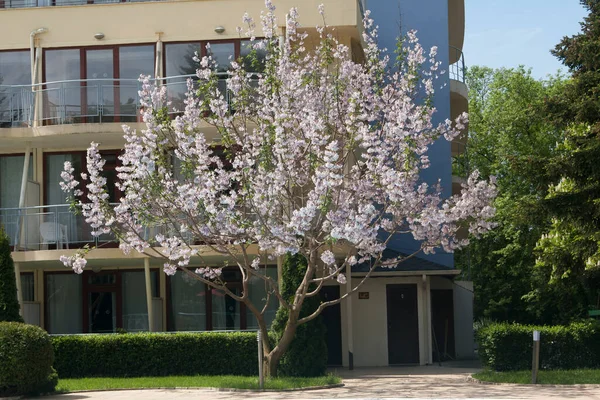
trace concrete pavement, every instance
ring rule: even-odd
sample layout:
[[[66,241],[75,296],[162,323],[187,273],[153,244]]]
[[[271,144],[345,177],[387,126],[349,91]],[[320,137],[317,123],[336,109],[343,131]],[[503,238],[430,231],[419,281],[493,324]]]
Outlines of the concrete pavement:
[[[394,398],[423,399],[427,398],[446,399],[540,399],[600,400],[600,385],[559,386],[529,385],[492,385],[475,383],[468,380],[469,375],[478,370],[472,367],[460,368],[448,366],[365,368],[359,368],[353,371],[341,370],[334,371],[343,378],[345,386],[340,388],[287,392],[228,392],[204,389],[148,390],[134,390],[78,393],[48,397],[44,400],[150,400],[179,399],[215,400],[239,398],[252,399],[376,399],[390,399]]]

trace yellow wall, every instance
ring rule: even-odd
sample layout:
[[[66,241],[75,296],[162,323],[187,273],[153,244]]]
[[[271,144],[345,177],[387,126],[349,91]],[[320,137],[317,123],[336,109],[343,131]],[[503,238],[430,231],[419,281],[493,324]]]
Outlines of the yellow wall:
[[[1,49],[29,49],[30,31],[44,26],[49,29],[47,33],[39,35],[41,47],[55,47],[106,45],[122,43],[143,43],[156,41],[156,32],[163,32],[162,41],[181,41],[197,39],[212,40],[238,38],[236,27],[242,25],[242,16],[246,11],[257,20],[257,34],[260,29],[259,15],[264,9],[264,0],[173,0],[161,2],[144,2],[12,9],[0,10],[0,37],[3,37]],[[302,26],[313,27],[323,22],[317,10],[319,4],[324,2],[327,12],[327,23],[332,26],[345,26],[356,27],[358,21],[357,0],[276,0],[279,24],[283,25],[285,21],[285,14],[293,5],[298,7]],[[219,25],[225,27],[225,33],[219,34],[215,33],[214,28]],[[102,40],[95,40],[94,33],[102,32],[106,37]]]

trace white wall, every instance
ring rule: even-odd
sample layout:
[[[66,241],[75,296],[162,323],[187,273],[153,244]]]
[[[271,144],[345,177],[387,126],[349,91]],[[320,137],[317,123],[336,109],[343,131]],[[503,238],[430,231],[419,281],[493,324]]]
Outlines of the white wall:
[[[419,313],[418,319],[419,329],[419,346],[420,364],[424,365],[431,362],[431,354],[430,315],[428,307],[429,301],[429,277],[424,286],[421,276],[417,277],[401,277],[371,278],[360,288],[359,292],[369,292],[369,299],[363,300],[358,299],[358,292],[352,296],[352,324],[354,355],[354,365],[359,367],[374,366],[388,366],[387,302],[386,297],[386,284],[417,284],[417,305]],[[343,365],[348,366],[348,330],[347,309],[348,305],[345,300],[342,304],[342,333]],[[359,283],[359,278],[352,277],[353,286]]]

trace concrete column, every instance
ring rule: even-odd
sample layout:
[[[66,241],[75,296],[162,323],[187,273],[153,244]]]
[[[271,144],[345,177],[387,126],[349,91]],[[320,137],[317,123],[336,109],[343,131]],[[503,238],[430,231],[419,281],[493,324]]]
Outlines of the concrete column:
[[[45,324],[45,318],[44,320],[45,312],[45,299],[44,274],[43,270],[36,270],[36,275],[35,288],[36,296],[37,294],[36,300],[40,305],[40,327],[44,328]]]
[[[19,208],[23,208],[25,206],[25,202],[26,188],[29,172],[29,167],[31,152],[31,143],[27,141],[25,152],[24,162],[21,183],[19,202]]]
[[[432,332],[432,321],[431,298],[431,277],[426,275],[426,291],[425,296],[426,300],[427,320],[426,318],[427,324],[427,334],[428,356],[428,364],[433,364],[432,351],[433,347]]]
[[[144,258],[145,283],[146,289],[146,296],[148,315],[148,320],[149,330],[151,333],[154,329],[153,320],[154,322],[154,314],[152,304],[152,289],[151,282],[150,267],[149,258]]]
[[[22,317],[23,313],[23,306],[22,289],[20,273],[20,263],[14,263],[14,269],[16,282],[17,292],[17,297],[19,305],[19,313]]]
[[[353,321],[352,294],[346,299],[347,323],[347,331],[348,353],[348,361],[349,371],[354,369],[353,355],[354,357],[353,334]],[[349,293],[352,289],[352,285],[351,268],[349,265],[346,272],[346,292]]]
[[[163,331],[168,331],[167,322],[167,307],[166,294],[167,290],[166,275],[160,271],[158,275],[159,275],[159,293],[162,300],[162,327]]]

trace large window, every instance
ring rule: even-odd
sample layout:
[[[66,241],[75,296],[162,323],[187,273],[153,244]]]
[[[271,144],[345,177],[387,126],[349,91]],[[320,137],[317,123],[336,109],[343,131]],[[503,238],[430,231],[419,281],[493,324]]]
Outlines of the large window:
[[[250,286],[249,295],[253,305],[260,310],[265,306],[267,299],[269,300],[266,312],[265,313],[265,319],[269,327],[276,316],[275,315],[279,306],[279,302],[275,294],[268,295],[269,286],[265,281],[258,277],[252,277],[250,280]],[[273,267],[268,267],[259,269],[259,274],[265,275],[277,282],[277,268]],[[247,325],[247,329],[258,329],[258,324],[254,316],[248,309],[246,314]]]
[[[11,155],[9,156],[0,156],[0,223],[4,228],[10,239],[10,244],[15,245],[17,236],[17,229],[19,225],[18,211],[16,210],[19,206],[21,184],[25,155]],[[33,180],[33,157],[30,157],[30,161],[28,171],[28,179]],[[7,210],[8,207],[13,210]]]
[[[51,231],[56,232],[64,232],[69,245],[74,247],[97,241],[104,242],[112,242],[115,238],[110,234],[104,234],[96,238],[91,235],[91,231],[88,224],[84,223],[83,216],[73,214],[66,202],[66,195],[59,186],[62,179],[60,175],[64,168],[64,162],[70,161],[74,169],[74,176],[80,181],[80,173],[85,170],[85,152],[74,152],[72,153],[44,153],[44,204],[49,206],[46,210],[42,222],[53,225]],[[118,201],[121,195],[116,184],[118,179],[116,168],[119,162],[118,151],[102,151],[101,155],[105,162],[103,174],[107,181],[106,186],[109,197],[109,202],[114,203]],[[81,181],[81,190],[86,191],[86,183]]]
[[[122,314],[122,328],[129,332],[149,331],[148,322],[148,313],[145,280],[145,275],[144,271],[128,271],[121,274],[123,307]],[[158,271],[154,270],[151,273],[151,283],[152,297],[159,297],[158,286]]]
[[[29,105],[31,100],[31,90],[27,87],[9,87],[5,85],[27,85],[31,84],[30,65],[30,55],[29,51],[0,51],[0,127],[18,126],[20,122],[28,120],[30,109]]]
[[[44,89],[45,105],[46,105],[43,118],[49,123],[72,123],[81,122],[81,118],[85,114],[82,105],[81,75],[81,57],[80,50],[76,49],[68,49],[66,50],[46,50],[44,54],[45,72],[44,82],[60,82],[46,85]]]
[[[140,75],[153,75],[155,56],[154,45],[125,45],[106,47],[94,47],[75,49],[45,49],[44,82],[52,82],[45,87],[47,105],[44,117],[47,124],[58,123],[101,122],[131,122],[137,120],[137,109],[139,84],[137,81]]]
[[[58,274],[46,273],[46,321],[45,323],[47,331],[52,334],[64,334],[81,333],[83,330],[82,315],[82,276],[74,273],[64,273]]]
[[[124,271],[109,270],[96,272],[87,270],[81,276],[74,273],[46,273],[46,327],[49,333],[110,333],[122,328],[129,332],[148,331],[148,316],[145,281],[145,274],[144,270]],[[159,297],[158,280],[158,269],[150,270],[152,297]],[[29,287],[27,281],[22,281],[24,297],[30,292],[33,299],[33,280]],[[158,318],[162,315],[158,311]]]
[[[169,296],[170,302],[169,319],[169,330],[174,331],[234,330],[247,329],[257,329],[258,325],[254,316],[243,304],[235,300],[222,291],[211,288],[183,272],[179,272],[169,279]],[[260,310],[265,306],[267,295],[267,290],[263,280],[256,277],[251,279],[250,284],[249,295],[254,305]],[[235,295],[240,295],[242,288],[238,269],[224,270],[223,277],[227,282],[227,286]],[[266,321],[269,326],[274,318],[279,304],[274,294],[270,299],[265,316]],[[276,280],[278,275],[275,267],[262,268],[260,273],[264,273]]]

